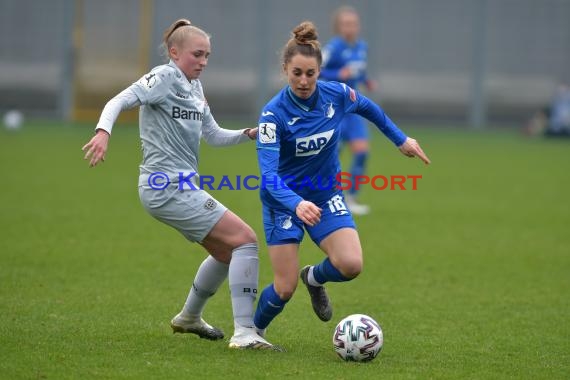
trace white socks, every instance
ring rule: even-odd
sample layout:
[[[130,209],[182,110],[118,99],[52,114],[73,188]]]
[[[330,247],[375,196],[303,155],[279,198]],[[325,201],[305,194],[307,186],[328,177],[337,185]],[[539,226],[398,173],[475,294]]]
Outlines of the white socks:
[[[318,287],[322,287],[323,285],[316,280],[314,276],[314,266],[311,266],[308,272],[307,280],[308,280],[309,285]]]
[[[253,321],[254,305],[258,290],[258,248],[257,243],[247,243],[233,250],[230,265],[218,261],[211,256],[207,257],[199,267],[182,312],[186,319],[200,318],[207,301],[217,290],[223,281],[228,277],[231,296],[234,320],[234,324],[245,327],[253,327]]]
[[[257,243],[247,243],[233,250],[233,253],[229,268],[228,278],[231,295],[234,320],[234,324],[246,327],[253,327],[253,323],[254,303],[257,296],[258,278],[258,248]]]
[[[183,315],[187,317],[200,317],[207,301],[217,290],[227,276],[229,267],[229,265],[218,261],[211,256],[208,256],[199,267],[185,304],[183,310]]]

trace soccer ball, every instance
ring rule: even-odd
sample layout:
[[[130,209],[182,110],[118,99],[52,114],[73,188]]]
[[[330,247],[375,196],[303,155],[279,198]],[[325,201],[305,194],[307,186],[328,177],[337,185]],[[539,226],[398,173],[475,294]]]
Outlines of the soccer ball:
[[[366,362],[375,358],[381,350],[383,345],[383,333],[379,324],[369,316],[361,314],[353,314],[340,321],[336,327],[333,336],[333,345],[336,352],[342,360],[349,361]]]
[[[3,121],[4,124],[6,129],[11,130],[16,130],[20,128],[23,122],[23,115],[20,111],[14,110],[10,110],[4,114]]]

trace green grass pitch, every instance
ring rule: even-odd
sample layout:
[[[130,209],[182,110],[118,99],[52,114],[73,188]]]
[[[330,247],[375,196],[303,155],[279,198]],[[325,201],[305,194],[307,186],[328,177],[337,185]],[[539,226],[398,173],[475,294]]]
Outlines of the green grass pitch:
[[[527,138],[512,131],[479,132],[402,126],[408,133],[418,139],[434,163],[429,167],[402,156],[376,131],[368,173],[388,175],[422,174],[416,191],[376,191],[366,186],[361,199],[373,207],[373,215],[356,218],[364,250],[365,269],[354,282],[327,286],[335,308],[332,322],[321,323],[313,313],[307,293],[302,287],[268,331],[268,339],[288,349],[286,353],[229,350],[226,341],[213,342],[171,332],[169,322],[183,304],[197,266],[205,256],[203,250],[146,214],[138,199],[137,184],[140,144],[136,126],[116,126],[105,163],[89,170],[80,148],[92,134],[91,126],[60,126],[53,123],[31,122],[18,132],[0,131],[0,379],[184,378],[191,379],[464,379],[570,379],[570,142]],[[384,349],[376,360],[364,364],[340,362],[332,349],[331,336],[336,322],[351,313],[367,313],[381,323],[385,336]],[[253,143],[229,148],[202,147],[201,173],[213,175],[258,174]],[[263,242],[258,192],[225,190],[211,192],[252,226]],[[207,306],[205,318],[231,335],[232,322],[227,282]],[[308,241],[301,248],[301,264],[319,262],[324,255]],[[264,243],[260,245],[260,288],[272,280]]]

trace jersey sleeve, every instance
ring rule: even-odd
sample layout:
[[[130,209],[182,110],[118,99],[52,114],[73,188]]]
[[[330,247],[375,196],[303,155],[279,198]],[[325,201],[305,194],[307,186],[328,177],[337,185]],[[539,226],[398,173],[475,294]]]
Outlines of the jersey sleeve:
[[[262,180],[262,183],[267,183],[264,187],[270,194],[271,196],[286,208],[294,212],[297,206],[303,199],[286,185],[284,181],[278,176],[281,138],[280,134],[279,121],[271,111],[265,109],[259,121],[257,143],[257,149],[258,163]]]
[[[130,86],[107,102],[101,114],[95,130],[101,129],[106,131],[110,136],[114,124],[119,115],[122,111],[142,105],[139,100],[133,89],[133,85]]]
[[[216,146],[225,146],[238,144],[243,142],[250,141],[249,137],[244,133],[246,129],[234,130],[225,129],[220,127],[214,118],[210,108],[204,96],[202,88],[200,84],[200,90],[204,104],[204,115],[202,123],[202,136],[209,145]]]
[[[150,105],[159,103],[167,96],[170,81],[172,80],[173,74],[164,69],[156,71],[153,71],[143,76],[131,86],[136,95],[139,99],[142,105]]]
[[[372,122],[384,135],[398,147],[404,143],[407,137],[386,114],[382,109],[382,108],[368,98],[346,84],[339,84],[342,89],[342,94],[344,105],[345,113],[356,113]]]

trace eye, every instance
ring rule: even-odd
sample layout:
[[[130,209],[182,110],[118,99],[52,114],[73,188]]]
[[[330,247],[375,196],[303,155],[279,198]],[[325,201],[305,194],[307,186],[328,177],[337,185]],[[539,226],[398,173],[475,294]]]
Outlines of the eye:
[[[309,70],[311,71],[308,71],[306,75],[308,76],[306,77],[311,77],[315,75],[315,72],[313,70]]]

